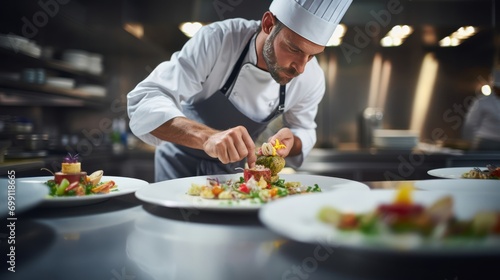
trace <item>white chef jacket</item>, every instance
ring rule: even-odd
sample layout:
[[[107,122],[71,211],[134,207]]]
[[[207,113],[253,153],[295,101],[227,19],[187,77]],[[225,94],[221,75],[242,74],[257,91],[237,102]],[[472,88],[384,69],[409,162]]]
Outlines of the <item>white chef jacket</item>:
[[[255,45],[256,32],[261,22],[241,19],[229,19],[208,25],[199,30],[184,46],[181,50],[173,54],[170,60],[159,64],[146,79],[140,82],[127,96],[131,132],[150,145],[160,145],[162,141],[149,133],[169,120],[184,115],[181,109],[181,104],[191,104],[206,99],[219,90],[228,78],[238,58],[242,52],[248,40],[252,40],[237,79],[229,96],[231,103],[253,121],[262,121],[273,112],[279,101],[279,86],[268,72],[245,64],[257,65],[257,57]],[[302,140],[302,155],[287,158],[287,164],[296,168],[301,165],[305,156],[309,153],[316,143],[316,127],[315,118],[319,104],[325,92],[325,75],[314,57],[307,64],[303,73],[287,84],[286,89],[285,109],[283,117],[284,125]]]
[[[482,97],[474,101],[466,115],[466,119],[463,130],[464,138],[471,140],[478,138],[500,141],[500,97],[499,97],[493,93],[490,96]]]

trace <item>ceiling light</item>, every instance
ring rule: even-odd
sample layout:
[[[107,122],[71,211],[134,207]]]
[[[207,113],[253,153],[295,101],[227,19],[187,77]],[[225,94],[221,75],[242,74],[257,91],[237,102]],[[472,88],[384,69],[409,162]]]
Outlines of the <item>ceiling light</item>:
[[[125,23],[123,26],[124,30],[125,30],[134,36],[140,39],[144,36],[144,28],[142,24],[138,23]]]
[[[483,85],[481,88],[481,93],[486,96],[489,96],[490,95],[492,91],[490,86],[488,85]]]
[[[185,22],[179,25],[179,29],[188,37],[190,38],[204,25],[199,22]]]
[[[457,46],[459,45],[465,40],[477,33],[477,29],[475,27],[471,26],[464,26],[459,28],[450,35],[446,37],[439,41],[439,45],[442,47],[448,47]]]
[[[396,25],[387,33],[385,37],[382,38],[380,42],[383,47],[391,47],[398,46],[402,45],[405,39],[413,32],[413,28],[411,26],[405,25]]]

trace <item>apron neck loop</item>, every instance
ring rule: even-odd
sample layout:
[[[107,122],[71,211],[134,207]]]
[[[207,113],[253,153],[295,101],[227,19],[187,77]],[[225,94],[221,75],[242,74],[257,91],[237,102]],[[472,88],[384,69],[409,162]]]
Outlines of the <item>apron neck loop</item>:
[[[252,39],[250,39],[247,43],[243,51],[237,61],[228,79],[221,89],[220,90],[225,96],[232,85],[238,74],[241,67],[243,63],[243,61],[248,51]]]

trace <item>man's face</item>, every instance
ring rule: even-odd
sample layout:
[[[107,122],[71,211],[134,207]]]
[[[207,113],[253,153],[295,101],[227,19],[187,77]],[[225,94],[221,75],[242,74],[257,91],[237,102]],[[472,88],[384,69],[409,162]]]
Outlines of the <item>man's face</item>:
[[[324,47],[313,43],[296,34],[286,27],[285,26],[280,30],[274,27],[263,45],[263,56],[269,72],[275,81],[282,85],[286,84],[292,80],[295,77],[303,73],[306,64],[317,54],[321,53],[324,49]]]

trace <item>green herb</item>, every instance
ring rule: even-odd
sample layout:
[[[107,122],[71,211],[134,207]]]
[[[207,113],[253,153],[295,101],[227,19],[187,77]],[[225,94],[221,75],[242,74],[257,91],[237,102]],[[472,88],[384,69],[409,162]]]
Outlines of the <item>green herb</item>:
[[[92,194],[92,191],[93,187],[92,183],[87,183],[89,184],[85,185],[85,194],[88,195]]]
[[[271,184],[279,188],[283,188],[286,189],[285,180],[283,179],[279,179],[275,182]]]
[[[279,188],[277,192],[277,196],[278,195],[281,197],[287,196],[289,194],[287,189],[286,188],[284,189]]]
[[[306,192],[320,192],[322,191],[320,187],[316,184],[315,183],[314,187],[309,186],[306,190]]]

